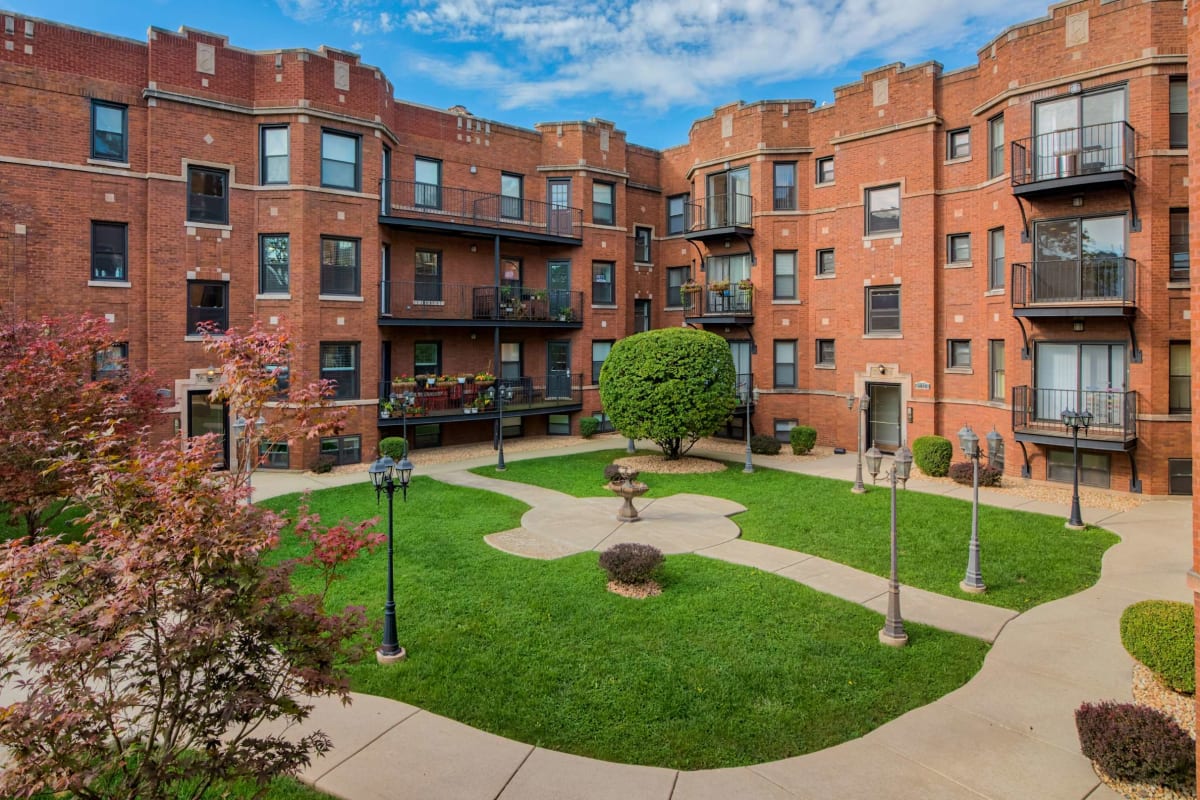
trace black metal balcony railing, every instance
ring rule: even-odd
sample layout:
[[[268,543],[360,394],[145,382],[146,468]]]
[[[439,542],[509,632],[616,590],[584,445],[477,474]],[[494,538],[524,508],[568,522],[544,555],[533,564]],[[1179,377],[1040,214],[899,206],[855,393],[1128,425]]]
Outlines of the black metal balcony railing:
[[[1019,186],[1036,182],[1115,172],[1136,173],[1135,130],[1128,122],[1119,121],[1053,131],[1012,142],[1012,185]]]
[[[1062,410],[1085,411],[1092,413],[1092,421],[1085,435],[1081,430],[1081,438],[1127,441],[1137,437],[1137,392],[1115,390],[1109,391],[1041,388],[1025,386],[1013,387],[1012,419],[1014,432],[1033,432],[1072,438],[1072,431],[1062,423]]]
[[[1190,280],[1190,254],[1189,250],[1190,244],[1188,234],[1172,234],[1170,238],[1170,254],[1171,258],[1170,269],[1170,280],[1174,282],[1186,282]]]
[[[743,194],[715,194],[703,199],[688,203],[688,232],[694,232],[733,227],[753,227],[753,199],[751,195]]]
[[[387,217],[419,218],[444,222],[457,222],[470,225],[545,234],[570,238],[581,238],[582,210],[523,198],[459,188],[402,180],[389,180],[382,188],[381,215]]]
[[[579,291],[512,286],[449,284],[433,281],[382,281],[381,286],[381,316],[408,319],[476,320],[578,323],[582,321],[583,293]]]
[[[753,373],[737,373],[735,377],[735,390],[737,406],[742,407],[753,403],[753,398],[754,378]]]
[[[501,378],[494,381],[479,381],[468,377],[460,384],[456,379],[448,383],[440,382],[430,385],[426,382],[406,381],[381,382],[379,386],[379,414],[381,419],[402,419],[401,409],[407,397],[407,419],[418,424],[422,418],[434,417],[488,415],[493,419],[499,412],[499,403],[502,398],[504,413],[544,409],[551,410],[582,403],[583,376],[564,372],[535,377]]]
[[[1015,308],[1033,305],[1102,304],[1134,305],[1136,301],[1136,261],[1123,257],[1091,257],[1086,259],[1058,261],[1039,261],[1031,264],[1019,263],[1012,264],[1012,303]]]
[[[753,316],[753,287],[741,288],[736,284],[731,284],[729,288],[713,288],[711,284],[693,290],[681,290],[681,300],[685,316]]]

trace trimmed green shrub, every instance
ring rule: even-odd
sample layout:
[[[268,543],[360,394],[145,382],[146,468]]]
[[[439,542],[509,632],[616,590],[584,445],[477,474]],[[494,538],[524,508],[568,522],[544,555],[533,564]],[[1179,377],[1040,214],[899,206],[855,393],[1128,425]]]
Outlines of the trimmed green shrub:
[[[599,555],[599,564],[607,573],[610,580],[628,584],[640,584],[651,580],[664,561],[664,556],[659,549],[647,544],[626,542],[613,545]]]
[[[582,417],[579,421],[579,432],[580,436],[586,439],[592,437],[597,433],[600,423],[598,419],[590,417]]]
[[[1148,600],[1133,604],[1123,612],[1120,623],[1121,642],[1131,656],[1149,668],[1163,684],[1178,692],[1193,694],[1195,690],[1195,673],[1194,652],[1195,628],[1193,606],[1187,603],[1158,600]]]
[[[329,455],[320,455],[313,468],[313,472],[319,474],[323,474],[331,472],[336,463],[336,457]]]
[[[1096,704],[1084,703],[1076,712],[1076,724],[1083,755],[1092,760],[1108,775],[1121,780],[1166,786],[1194,797],[1195,787],[1196,745],[1191,736],[1165,714],[1150,707],[1107,701]]]
[[[387,437],[379,441],[379,451],[382,456],[390,457],[397,461],[406,456],[407,452],[407,441],[402,437]]]
[[[817,433],[815,429],[810,426],[793,426],[790,432],[790,442],[793,453],[797,455],[805,454],[811,451],[815,444]]]
[[[936,435],[926,435],[914,440],[912,447],[913,458],[916,465],[925,475],[932,477],[942,477],[947,475],[953,456],[953,444],[944,437]]]
[[[955,463],[950,466],[949,477],[958,483],[968,486],[973,486],[973,463],[969,461]],[[1001,470],[993,466],[981,463],[979,469],[979,485],[983,487],[993,487],[1000,486],[1003,474]]]
[[[781,448],[781,443],[773,437],[768,435],[761,434],[752,436],[750,442],[751,452],[757,454],[775,455],[779,453]]]

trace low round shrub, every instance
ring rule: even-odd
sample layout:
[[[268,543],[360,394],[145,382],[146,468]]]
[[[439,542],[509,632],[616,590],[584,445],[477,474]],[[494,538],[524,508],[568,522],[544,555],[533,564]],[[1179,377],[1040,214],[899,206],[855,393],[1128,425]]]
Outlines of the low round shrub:
[[[751,437],[750,444],[752,453],[759,454],[775,455],[779,453],[781,448],[781,443],[772,436],[760,434]]]
[[[319,456],[313,468],[313,472],[319,474],[323,474],[331,472],[336,463],[336,457],[329,455]]]
[[[913,459],[917,467],[926,475],[932,477],[941,477],[946,476],[953,457],[953,444],[944,437],[936,435],[929,435],[916,438],[912,446]]]
[[[1084,703],[1076,712],[1076,724],[1083,755],[1092,760],[1111,777],[1126,781],[1147,783],[1171,788],[1194,797],[1195,789],[1196,744],[1191,736],[1165,714],[1153,708],[1132,704],[1106,701],[1095,704]]]
[[[968,486],[973,486],[973,462],[958,462],[951,465],[949,469],[949,476],[956,482]],[[995,487],[1001,485],[1002,471],[995,467],[981,463],[979,469],[979,485],[985,487]]]
[[[790,432],[790,444],[794,454],[799,455],[810,452],[815,444],[817,433],[815,429],[810,426],[793,426]]]
[[[1195,625],[1192,604],[1159,600],[1148,600],[1133,604],[1123,611],[1120,623],[1121,642],[1130,655],[1150,669],[1162,683],[1175,691],[1190,694],[1195,693],[1195,668],[1194,655]]]
[[[406,456],[407,452],[407,441],[402,437],[387,437],[379,441],[379,450],[381,455],[389,457],[397,461]]]
[[[607,572],[610,580],[628,584],[640,584],[651,580],[664,561],[664,556],[659,549],[647,544],[625,542],[614,545],[601,553],[599,557],[599,566]]]
[[[580,436],[586,439],[595,435],[598,431],[600,422],[596,417],[582,417],[579,421],[579,430]]]

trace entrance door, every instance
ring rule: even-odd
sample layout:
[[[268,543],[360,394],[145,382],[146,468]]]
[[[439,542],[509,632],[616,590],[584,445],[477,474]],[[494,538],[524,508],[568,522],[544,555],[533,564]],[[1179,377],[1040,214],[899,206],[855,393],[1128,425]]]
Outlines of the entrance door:
[[[229,462],[228,411],[224,404],[214,404],[209,401],[209,391],[188,391],[188,438],[217,433],[221,438],[220,462],[214,466],[221,469],[228,468]]]
[[[547,365],[548,369],[546,399],[569,399],[571,395],[570,352],[570,340],[548,340],[547,345]]]
[[[894,451],[901,445],[901,402],[900,387],[895,384],[871,383],[867,387],[870,398],[868,437],[867,447],[873,445],[884,451]]]
[[[550,307],[550,314],[552,319],[557,319],[567,311],[573,311],[571,300],[571,294],[570,261],[550,261],[547,265],[547,285]]]

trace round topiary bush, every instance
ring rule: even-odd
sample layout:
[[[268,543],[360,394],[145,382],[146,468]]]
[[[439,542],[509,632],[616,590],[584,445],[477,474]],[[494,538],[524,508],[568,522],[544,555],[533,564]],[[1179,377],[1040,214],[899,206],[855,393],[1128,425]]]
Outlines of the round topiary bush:
[[[1133,604],[1123,612],[1120,623],[1121,641],[1126,650],[1136,659],[1150,669],[1163,684],[1175,691],[1190,694],[1195,693],[1195,671],[1194,654],[1195,626],[1192,606],[1187,603],[1158,600],[1148,600]]]
[[[759,434],[751,437],[750,444],[752,453],[758,454],[775,455],[779,453],[781,449],[781,443],[773,437],[768,435]]]
[[[379,441],[379,451],[382,456],[390,457],[397,461],[405,457],[407,453],[407,443],[405,439],[401,437],[387,437]]]
[[[932,477],[942,477],[947,475],[953,456],[953,444],[944,437],[936,435],[918,437],[913,443],[912,448],[914,463],[925,475]]]
[[[650,581],[664,562],[664,556],[659,549],[647,544],[625,542],[614,545],[601,553],[599,557],[599,566],[607,572],[609,580],[627,584],[641,584]]]
[[[814,427],[796,425],[792,428],[789,435],[790,444],[794,454],[799,455],[809,453],[815,444],[817,433]]]
[[[599,426],[599,420],[594,417],[582,417],[579,421],[579,430],[580,436],[586,439],[592,437],[597,433]]]
[[[1107,701],[1095,704],[1084,703],[1076,712],[1076,724],[1083,755],[1093,761],[1109,776],[1120,780],[1164,786],[1194,797],[1195,787],[1196,745],[1192,737],[1165,715],[1155,709],[1127,703],[1121,704]]]

